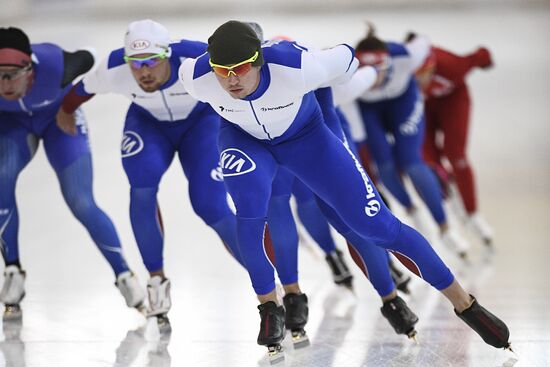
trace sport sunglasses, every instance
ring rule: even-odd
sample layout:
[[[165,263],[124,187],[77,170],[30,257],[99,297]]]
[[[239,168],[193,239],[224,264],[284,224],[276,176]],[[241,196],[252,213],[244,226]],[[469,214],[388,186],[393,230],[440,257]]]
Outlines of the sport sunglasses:
[[[3,80],[14,81],[19,79],[25,75],[30,71],[32,70],[32,64],[10,71],[0,71],[0,80]]]
[[[163,60],[167,58],[167,53],[161,53],[157,54],[142,58],[133,57],[129,56],[124,56],[124,61],[129,64],[132,68],[137,70],[141,69],[144,65],[150,68],[154,68]]]
[[[239,77],[245,75],[249,71],[250,71],[252,67],[252,63],[256,61],[259,55],[257,50],[254,55],[250,58],[234,65],[230,66],[219,65],[214,63],[209,59],[209,63],[216,75],[217,75],[223,78],[228,78],[232,74]]]

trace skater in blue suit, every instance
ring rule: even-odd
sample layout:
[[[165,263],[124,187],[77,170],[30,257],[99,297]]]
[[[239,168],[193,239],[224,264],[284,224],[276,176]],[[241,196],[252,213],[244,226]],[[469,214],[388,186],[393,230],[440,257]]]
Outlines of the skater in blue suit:
[[[115,273],[117,285],[129,307],[143,307],[144,293],[135,277],[129,269],[123,255],[118,236],[110,219],[95,203],[92,190],[92,165],[85,118],[79,110],[76,114],[75,136],[68,136],[56,125],[55,116],[74,79],[89,70],[94,64],[94,56],[87,49],[69,53],[53,43],[30,44],[27,34],[17,28],[0,28],[0,243],[3,257],[6,264],[5,279],[0,295],[0,301],[6,305],[5,317],[20,317],[19,304],[25,294],[24,287],[25,274],[20,263],[18,239],[19,217],[15,197],[16,182],[19,174],[35,155],[39,141],[43,142],[46,155],[58,178],[63,196],[72,213],[85,227]]]
[[[345,44],[317,52],[309,52],[291,42],[267,43],[263,45],[250,27],[238,21],[229,21],[220,26],[208,40],[208,52],[195,59],[186,59],[180,68],[179,75],[186,90],[197,99],[210,104],[222,118],[219,140],[220,160],[225,183],[237,209],[237,232],[240,251],[259,301],[261,321],[258,343],[266,346],[277,356],[284,333],[284,308],[278,304],[275,288],[273,267],[266,257],[263,243],[272,181],[280,165],[291,172],[332,208],[353,231],[378,246],[391,250],[414,272],[441,292],[449,299],[458,315],[494,347],[508,347],[509,330],[503,322],[484,308],[464,290],[427,241],[418,232],[402,223],[387,209],[367,175],[349,148],[331,132],[324,122],[322,113],[313,91],[349,79],[358,65],[353,49]]]
[[[163,250],[164,244],[162,222],[156,196],[160,181],[176,154],[189,181],[189,194],[191,203],[196,214],[217,233],[234,258],[241,261],[236,234],[236,218],[228,206],[226,190],[218,166],[217,134],[220,118],[208,104],[200,102],[189,95],[178,80],[177,72],[182,60],[199,56],[206,51],[206,43],[186,40],[172,42],[167,29],[159,23],[146,19],[130,23],[125,36],[125,47],[112,51],[96,70],[88,75],[74,87],[62,107],[57,119],[70,133],[74,128],[73,110],[97,93],[114,92],[125,96],[132,101],[127,113],[121,147],[122,163],[130,184],[130,217],[135,237],[144,263],[150,275],[147,287],[149,295],[149,315],[157,317],[163,327],[168,321],[166,315],[171,307],[170,288],[170,279],[166,277],[164,270]]]

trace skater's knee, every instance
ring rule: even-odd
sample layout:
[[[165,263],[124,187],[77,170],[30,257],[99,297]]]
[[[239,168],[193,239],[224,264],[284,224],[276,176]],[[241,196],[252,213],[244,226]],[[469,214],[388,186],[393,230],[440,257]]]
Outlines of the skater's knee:
[[[401,224],[401,223],[387,208],[383,206],[377,216],[379,216],[376,221],[376,222],[369,226],[367,233],[362,235],[364,238],[371,241],[376,245],[381,247],[388,248],[393,244],[398,234]]]
[[[449,158],[449,160],[453,169],[454,172],[459,171],[469,167],[469,163],[466,156],[464,155],[458,155],[452,158]]]
[[[75,216],[80,220],[89,217],[93,213],[99,210],[91,195],[78,194],[74,194],[66,197],[66,201],[70,209]]]
[[[255,201],[253,197],[246,198],[246,197],[240,197],[237,201],[234,197],[234,199],[237,215],[242,218],[256,218],[263,217],[267,216],[268,210],[268,200],[263,200]]]
[[[158,190],[158,186],[150,187],[134,187],[132,186],[130,190],[130,199],[133,205],[138,204],[144,202],[150,202],[151,200],[156,201],[157,194]]]
[[[160,169],[155,169],[155,167],[144,168],[143,166],[140,166],[139,169],[125,165],[124,166],[125,172],[127,176],[129,182],[132,187],[157,187],[160,183],[160,181],[165,171],[166,170]]]
[[[193,200],[192,205],[194,212],[208,225],[215,223],[227,216],[232,214],[232,213],[226,201],[224,200]]]

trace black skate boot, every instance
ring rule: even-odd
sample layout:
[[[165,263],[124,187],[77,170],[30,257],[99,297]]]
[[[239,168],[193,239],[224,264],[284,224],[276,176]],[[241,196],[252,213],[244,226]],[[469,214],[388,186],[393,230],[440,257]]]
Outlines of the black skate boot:
[[[261,320],[260,331],[258,335],[257,342],[260,345],[264,345],[268,347],[268,357],[271,364],[275,364],[284,360],[284,356],[281,344],[280,343],[284,338],[285,332],[285,328],[284,324],[285,320],[285,309],[281,306],[277,306],[275,302],[269,301],[258,306],[260,313]]]
[[[479,334],[486,343],[497,348],[511,349],[511,346],[509,342],[509,330],[504,322],[480,305],[474,297],[471,294],[473,301],[472,305],[461,313],[455,312],[459,318],[460,318],[477,333]]]
[[[415,340],[415,339],[417,333],[414,326],[418,321],[418,317],[410,310],[404,300],[398,296],[395,298],[384,302],[381,312],[383,316],[387,319],[397,334],[403,334]]]
[[[334,283],[338,285],[342,285],[350,289],[354,288],[352,287],[353,276],[347,266],[343,257],[343,253],[338,249],[326,255],[325,259],[331,269]]]
[[[304,329],[305,326],[308,320],[308,300],[306,294],[297,294],[291,293],[284,296],[283,301],[285,309],[285,328],[291,331],[293,343],[295,348],[301,348],[309,345],[309,339]]]
[[[408,283],[411,281],[411,277],[405,274],[398,269],[393,262],[394,261],[389,261],[390,274],[393,281],[397,289],[405,294],[410,294],[410,291],[408,287]]]

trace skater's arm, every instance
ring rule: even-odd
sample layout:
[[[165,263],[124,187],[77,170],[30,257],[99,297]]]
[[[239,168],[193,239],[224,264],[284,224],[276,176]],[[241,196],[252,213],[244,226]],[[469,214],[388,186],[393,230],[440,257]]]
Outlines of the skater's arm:
[[[61,84],[61,87],[65,88],[64,87],[72,83],[78,76],[82,75],[91,70],[95,62],[95,58],[94,53],[92,49],[83,49],[72,52],[63,51],[64,68],[63,72],[63,76]]]
[[[354,56],[354,50],[350,46],[342,44],[329,49],[313,52],[302,52],[302,69],[304,73],[305,89],[309,91],[324,87],[332,86],[346,81],[351,78],[358,66],[358,61]]]
[[[349,103],[360,97],[363,93],[372,88],[376,85],[378,78],[378,74],[375,68],[370,66],[365,66],[358,69],[354,74],[350,80],[344,83],[337,84],[333,86],[334,103],[337,107],[342,104]]]
[[[107,92],[111,90],[111,79],[109,76],[109,62],[114,56],[118,56],[114,50],[109,58],[104,60],[95,68],[84,76],[79,82],[75,84],[64,98],[60,108],[56,117],[57,124],[61,130],[70,135],[76,135],[76,120],[74,113],[82,104],[90,99],[97,93]]]
[[[424,62],[430,51],[431,44],[428,38],[424,36],[416,35],[413,39],[405,44],[405,47],[411,59],[411,68],[413,72],[422,66]]]

